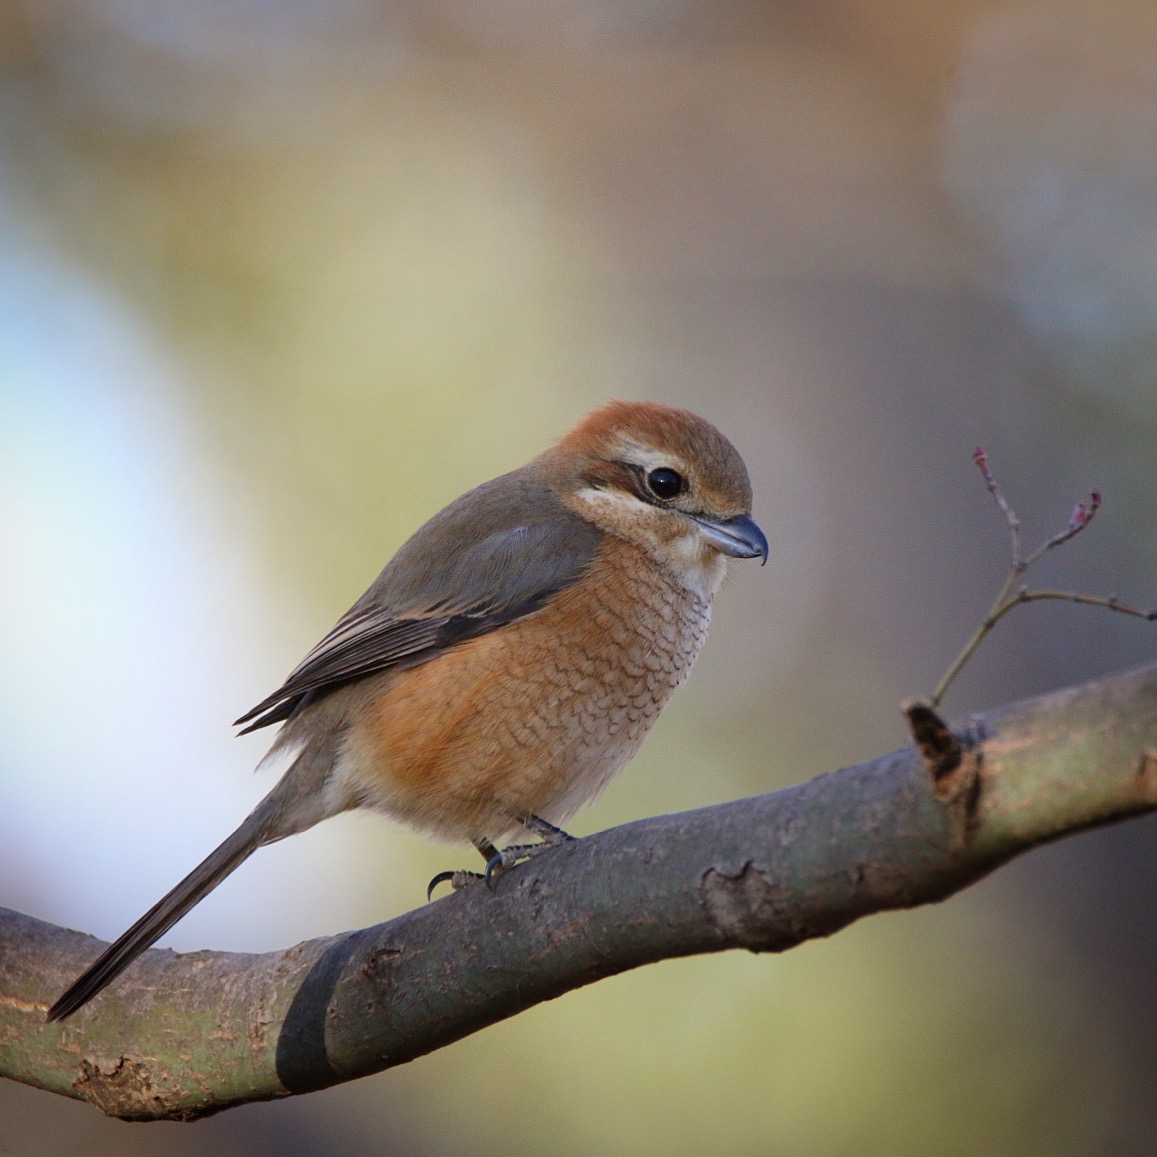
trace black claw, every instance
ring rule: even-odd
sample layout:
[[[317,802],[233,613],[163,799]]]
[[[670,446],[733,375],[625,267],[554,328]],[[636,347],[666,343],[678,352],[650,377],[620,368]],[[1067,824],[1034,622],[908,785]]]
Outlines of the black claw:
[[[434,876],[427,887],[427,901],[430,902],[433,892],[437,886],[444,882],[452,881],[455,875],[455,871],[443,871]]]
[[[488,859],[484,875],[484,879],[487,886],[492,892],[495,888],[494,877],[495,871],[501,871],[503,867],[503,856],[501,852],[497,852]]]
[[[436,875],[430,882],[427,889],[427,901],[431,900],[433,890],[440,884],[444,882],[450,882],[457,892],[466,884],[455,884],[456,880],[483,879],[481,874],[464,870],[453,870],[442,872]]]

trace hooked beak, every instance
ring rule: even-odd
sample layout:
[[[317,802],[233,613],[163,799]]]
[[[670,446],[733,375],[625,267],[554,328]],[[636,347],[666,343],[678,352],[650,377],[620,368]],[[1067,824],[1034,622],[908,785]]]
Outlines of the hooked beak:
[[[728,556],[739,558],[761,557],[761,565],[766,564],[769,551],[768,541],[758,525],[747,515],[725,520],[712,520],[691,516],[700,527],[703,535],[716,549]]]

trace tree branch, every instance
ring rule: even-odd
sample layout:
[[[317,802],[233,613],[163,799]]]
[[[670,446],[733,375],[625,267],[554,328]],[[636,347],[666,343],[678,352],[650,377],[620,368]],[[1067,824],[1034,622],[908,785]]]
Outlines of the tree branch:
[[[950,739],[927,704],[907,708],[920,744],[785,790],[706,809],[637,822],[562,846],[500,877],[494,892],[476,886],[375,927],[262,955],[150,950],[114,987],[63,1025],[43,1023],[48,1003],[103,947],[95,939],[0,908],[0,1075],[92,1103],[110,1115],[131,1119],[194,1119],[237,1104],[317,1089],[405,1062],[570,989],[663,958],[734,948],[779,952],[871,913],[936,901],[970,884],[1020,852],[1061,835],[1157,808],[1157,669],[1155,665],[974,717]]]

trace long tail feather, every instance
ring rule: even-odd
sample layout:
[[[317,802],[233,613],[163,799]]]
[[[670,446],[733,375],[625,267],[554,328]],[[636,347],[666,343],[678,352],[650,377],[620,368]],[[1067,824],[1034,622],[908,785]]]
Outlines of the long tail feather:
[[[246,860],[263,843],[268,842],[268,816],[259,808],[208,857],[102,953],[89,969],[83,973],[49,1010],[46,1017],[49,1022],[60,1021],[68,1017],[99,993],[206,895]]]

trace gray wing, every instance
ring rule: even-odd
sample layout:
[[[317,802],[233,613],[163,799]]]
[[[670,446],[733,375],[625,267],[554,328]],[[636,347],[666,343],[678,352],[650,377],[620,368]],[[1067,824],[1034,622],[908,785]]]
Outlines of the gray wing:
[[[473,490],[436,515],[407,541],[363,596],[272,694],[235,722],[248,725],[242,734],[289,718],[296,710],[339,686],[379,671],[421,664],[457,644],[528,615],[583,574],[598,551],[602,533],[561,504],[535,476],[531,465]]]

